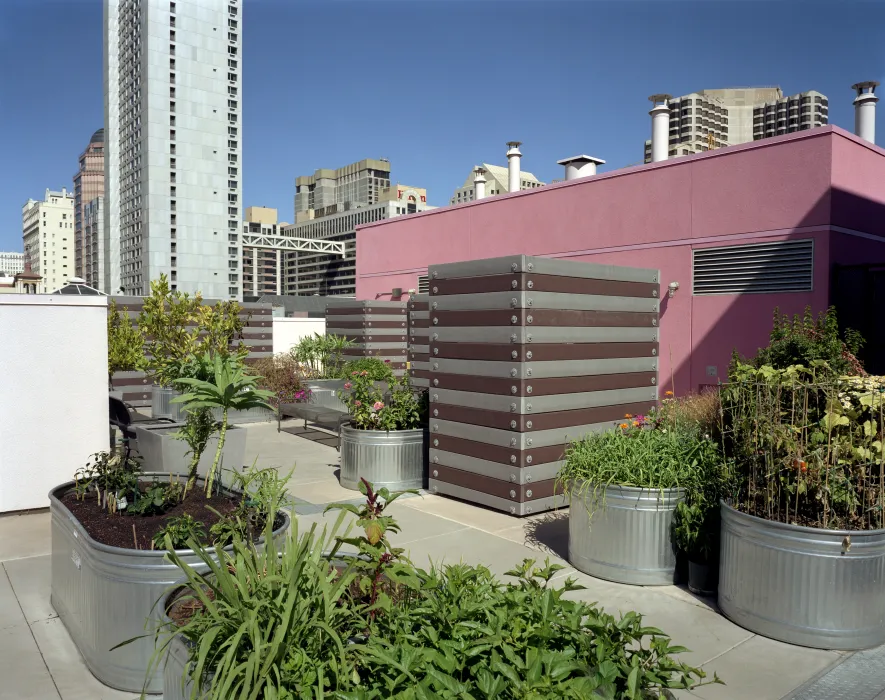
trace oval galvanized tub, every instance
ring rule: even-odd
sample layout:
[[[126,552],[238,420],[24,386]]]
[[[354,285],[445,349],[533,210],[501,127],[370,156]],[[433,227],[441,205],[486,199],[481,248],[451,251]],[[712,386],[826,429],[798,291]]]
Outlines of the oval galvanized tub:
[[[181,580],[181,570],[166,560],[162,551],[134,550],[105,545],[94,541],[62,502],[60,496],[75,485],[69,481],[50,491],[51,537],[51,603],[67,629],[93,675],[104,684],[123,691],[140,693],[145,684],[145,677],[154,646],[153,638],[149,637],[112,651],[112,647],[126,640],[146,634],[147,618],[156,619],[156,603],[171,585]],[[147,693],[162,693],[162,669],[157,669],[146,686]],[[192,550],[178,550],[188,564],[195,564],[199,561]],[[284,524],[274,532],[276,538],[281,538],[289,528],[290,518],[284,513]],[[156,474],[167,480],[170,474]],[[155,474],[143,474],[148,479]]]
[[[766,520],[740,512],[723,502],[721,506],[722,525],[718,603],[722,612],[735,623],[755,633],[784,642],[816,648],[840,650],[866,649],[885,643],[885,530],[860,531],[830,530],[792,525]]]
[[[422,428],[410,430],[386,431],[360,430],[342,424],[340,436],[340,452],[341,456],[340,485],[357,491],[360,479],[364,478],[378,488],[386,488],[391,490],[418,489],[425,487],[427,474],[426,451],[426,431]]]
[[[683,489],[646,489],[612,485],[596,488],[589,486],[582,490],[572,489],[569,520],[569,562],[579,570],[590,575],[615,582],[638,585],[669,585],[674,583],[676,560],[675,549],[671,541],[671,526],[676,505],[686,497]]]

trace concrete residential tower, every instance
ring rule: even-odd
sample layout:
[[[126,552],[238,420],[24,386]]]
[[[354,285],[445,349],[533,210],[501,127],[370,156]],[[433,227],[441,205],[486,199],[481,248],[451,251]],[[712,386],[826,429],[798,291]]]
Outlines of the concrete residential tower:
[[[654,110],[669,107],[669,118],[664,120],[668,127],[664,157],[655,158],[652,152],[653,139],[645,141],[645,163],[753,141],[828,124],[828,99],[822,94],[813,90],[785,97],[780,87],[757,87],[753,88],[732,88],[703,90],[675,98],[668,95],[656,95],[652,97],[666,98]],[[659,149],[665,145],[659,141]]]
[[[104,0],[104,59],[106,198],[103,220],[108,239],[108,287],[132,295],[148,294],[150,281],[166,273],[174,290],[201,292],[205,298],[239,298],[241,293],[239,240],[242,182],[242,0]]]

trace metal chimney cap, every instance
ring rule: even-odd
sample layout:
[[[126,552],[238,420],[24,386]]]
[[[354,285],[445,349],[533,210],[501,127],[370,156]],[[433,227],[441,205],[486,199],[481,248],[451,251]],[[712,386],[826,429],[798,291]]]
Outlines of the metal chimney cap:
[[[852,89],[856,90],[859,92],[865,88],[872,88],[871,92],[872,91],[881,84],[877,81],[864,81],[852,85]]]
[[[666,103],[668,101],[672,99],[672,95],[663,93],[657,94],[652,95],[648,98],[651,102],[656,104],[660,102]]]
[[[571,163],[593,163],[597,165],[605,164],[607,162],[601,159],[588,156],[582,154],[557,161],[557,164],[565,166]]]
[[[518,149],[522,144],[522,142],[516,141],[509,141],[508,143],[507,141],[507,146],[513,149]]]

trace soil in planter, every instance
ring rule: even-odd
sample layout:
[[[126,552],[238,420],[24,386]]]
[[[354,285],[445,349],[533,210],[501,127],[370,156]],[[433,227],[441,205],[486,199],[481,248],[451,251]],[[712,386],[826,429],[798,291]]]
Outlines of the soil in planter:
[[[213,494],[209,499],[201,489],[195,489],[181,502],[160,515],[145,516],[137,515],[133,516],[125,515],[125,511],[112,515],[99,506],[94,492],[90,492],[84,500],[78,500],[74,491],[69,491],[62,496],[61,500],[92,538],[100,543],[121,548],[150,550],[153,536],[164,528],[169,519],[186,514],[203,523],[206,533],[220,519],[210,508],[225,516],[237,510],[238,500],[222,494]],[[282,525],[282,517],[278,516],[275,527]],[[207,540],[201,544],[212,544]],[[141,484],[144,489],[149,484]]]

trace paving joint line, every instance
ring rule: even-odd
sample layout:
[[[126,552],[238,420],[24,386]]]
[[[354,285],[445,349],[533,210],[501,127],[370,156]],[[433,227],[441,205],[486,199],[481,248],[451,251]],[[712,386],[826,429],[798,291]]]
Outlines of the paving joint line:
[[[702,667],[712,662],[737,648],[758,635],[751,633],[745,638],[728,648],[719,653],[707,660],[702,662],[700,665]]]
[[[29,634],[30,634],[39,653],[47,673],[56,691],[59,700],[63,700],[60,690],[44,656],[43,651],[35,637],[31,624],[28,620],[19,600],[7,571],[4,565],[0,564],[0,569],[2,569],[14,597],[17,605],[21,613]]]

